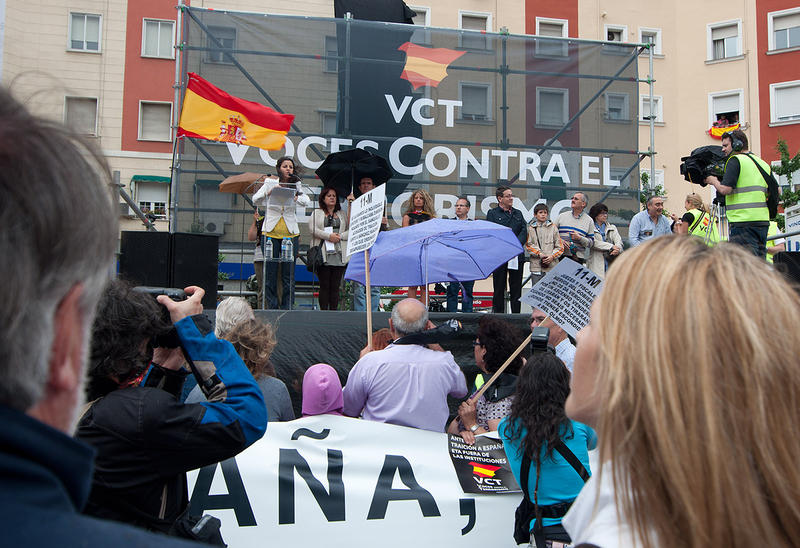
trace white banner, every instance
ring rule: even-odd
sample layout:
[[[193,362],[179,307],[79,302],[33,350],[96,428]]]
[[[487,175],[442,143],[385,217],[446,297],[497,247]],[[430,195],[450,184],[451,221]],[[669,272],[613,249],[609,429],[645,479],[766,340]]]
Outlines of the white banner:
[[[417,546],[457,546],[461,548],[495,546],[515,546],[512,536],[515,510],[521,499],[521,494],[465,494],[461,488],[448,452],[447,434],[330,415],[324,415],[287,422],[270,422],[265,437],[233,459],[189,473],[192,511],[211,514],[221,519],[223,539],[232,548],[275,546],[325,546],[353,548],[376,545],[401,548]]]
[[[377,238],[384,213],[385,191],[386,185],[379,185],[372,190],[362,195],[351,203],[351,208],[347,252],[347,256],[369,249],[374,243]]]
[[[571,336],[575,337],[578,331],[588,324],[591,304],[602,289],[602,279],[598,277],[588,269],[569,259],[563,259],[519,300],[531,306],[544,311],[553,321]]]

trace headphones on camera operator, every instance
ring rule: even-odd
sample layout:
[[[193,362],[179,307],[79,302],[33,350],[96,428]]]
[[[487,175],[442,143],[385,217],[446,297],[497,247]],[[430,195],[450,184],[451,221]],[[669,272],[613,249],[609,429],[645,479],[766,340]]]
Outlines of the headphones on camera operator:
[[[730,132],[724,132],[720,139],[729,139],[731,142],[731,147],[734,152],[740,152],[744,149],[744,145],[743,141],[734,135]]]

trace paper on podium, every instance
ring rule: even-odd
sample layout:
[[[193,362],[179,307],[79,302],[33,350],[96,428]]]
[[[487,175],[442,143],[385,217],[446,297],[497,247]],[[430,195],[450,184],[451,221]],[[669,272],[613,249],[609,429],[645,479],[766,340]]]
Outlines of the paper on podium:
[[[292,205],[297,191],[293,188],[287,188],[279,186],[275,186],[272,190],[269,196],[269,205],[285,206]]]

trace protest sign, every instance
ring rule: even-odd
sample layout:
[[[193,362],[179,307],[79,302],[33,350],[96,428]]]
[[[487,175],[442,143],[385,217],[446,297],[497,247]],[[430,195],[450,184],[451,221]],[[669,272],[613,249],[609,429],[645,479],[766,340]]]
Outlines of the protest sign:
[[[372,190],[362,195],[351,203],[351,207],[349,231],[347,250],[347,256],[369,249],[374,243],[377,238],[383,216],[385,196],[385,185],[380,185]]]
[[[563,259],[537,283],[519,300],[545,312],[553,321],[571,336],[575,337],[578,331],[588,324],[591,305],[595,298],[599,294],[602,287],[602,279],[588,269],[569,259]]]
[[[270,422],[265,437],[234,458],[188,473],[192,512],[212,514],[222,520],[222,535],[227,545],[239,548],[262,547],[266,543],[277,546],[309,546],[319,544],[352,548],[377,545],[401,548],[417,545],[473,547],[498,546],[515,546],[512,536],[515,509],[521,500],[521,494],[464,494],[449,456],[447,434],[332,415],[323,415],[286,422]]]
[[[508,463],[502,442],[498,439],[483,435],[475,437],[475,445],[468,445],[460,435],[449,435],[449,451],[452,462],[462,488],[465,493],[504,493],[521,492]]]

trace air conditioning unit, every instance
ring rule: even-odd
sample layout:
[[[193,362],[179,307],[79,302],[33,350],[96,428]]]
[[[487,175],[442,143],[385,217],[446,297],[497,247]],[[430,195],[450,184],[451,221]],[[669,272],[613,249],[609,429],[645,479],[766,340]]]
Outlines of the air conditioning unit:
[[[228,215],[224,213],[204,212],[200,214],[199,221],[203,228],[204,233],[222,235],[226,232],[224,230]]]

